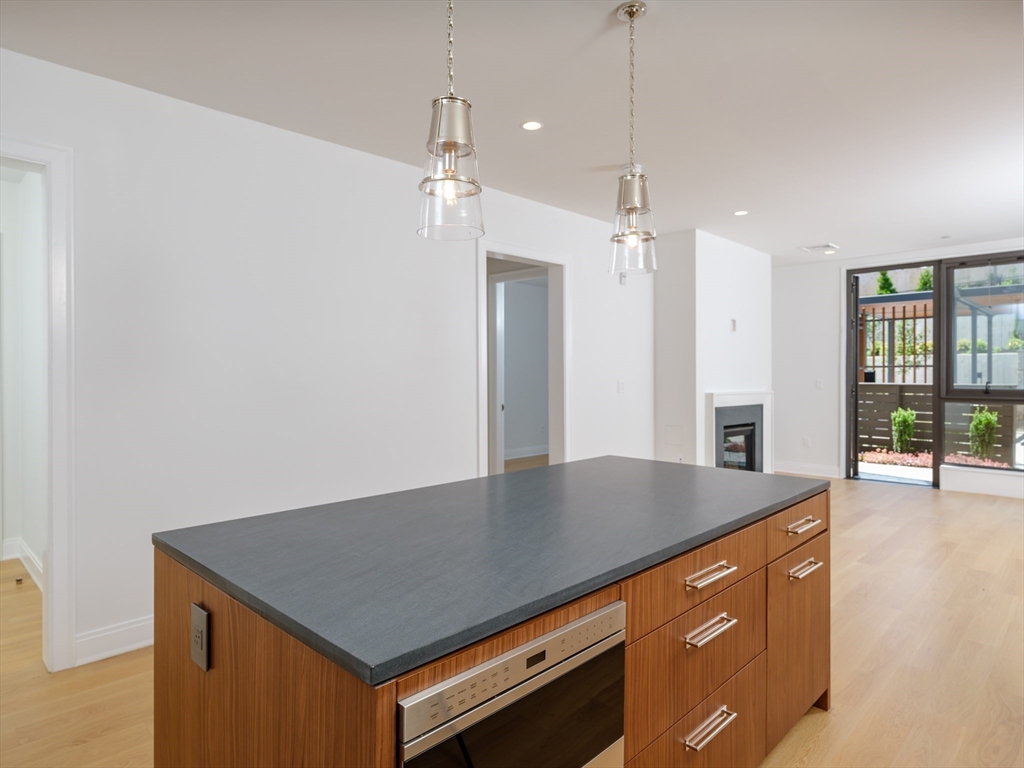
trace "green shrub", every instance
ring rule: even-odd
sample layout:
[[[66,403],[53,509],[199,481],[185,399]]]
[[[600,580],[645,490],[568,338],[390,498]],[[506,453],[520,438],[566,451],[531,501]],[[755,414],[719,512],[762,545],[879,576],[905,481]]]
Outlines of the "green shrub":
[[[892,281],[885,270],[878,272],[876,295],[882,295],[895,294],[896,290]]]
[[[978,458],[990,458],[995,445],[998,417],[996,413],[988,410],[986,405],[983,411],[980,407],[976,408],[969,427],[970,447],[971,453]]]
[[[933,274],[931,268],[926,267],[922,269],[919,275],[916,290],[919,291],[930,291],[934,289],[933,278]]]
[[[1008,341],[1005,349],[1009,352],[1024,350],[1024,340],[1015,337],[1011,337]]]
[[[957,342],[957,352],[971,352],[971,342],[967,339],[959,339]],[[976,350],[979,352],[987,352],[988,347],[987,342],[983,339],[978,339],[976,346]]]
[[[891,417],[894,449],[897,453],[910,453],[916,417],[916,412],[910,409],[900,408],[891,413]]]

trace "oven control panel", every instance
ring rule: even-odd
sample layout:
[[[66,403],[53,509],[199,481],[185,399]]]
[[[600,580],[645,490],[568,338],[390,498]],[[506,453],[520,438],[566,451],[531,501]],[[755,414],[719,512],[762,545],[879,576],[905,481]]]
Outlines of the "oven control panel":
[[[620,631],[625,628],[625,602],[618,601],[441,683],[398,702],[400,742],[408,742],[459,716]]]

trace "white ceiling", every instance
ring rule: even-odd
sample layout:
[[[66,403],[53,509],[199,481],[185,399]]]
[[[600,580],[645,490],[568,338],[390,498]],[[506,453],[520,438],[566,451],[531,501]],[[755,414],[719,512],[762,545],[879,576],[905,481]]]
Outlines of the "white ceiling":
[[[1024,236],[1024,48],[1020,0],[648,0],[649,14],[637,24],[637,153],[651,179],[656,219],[662,233],[696,227],[775,255],[778,261],[825,260]],[[19,52],[411,164],[421,165],[431,99],[445,92],[445,3],[441,0],[279,1],[134,0],[3,0],[0,4],[0,45]],[[618,0],[457,0],[455,11],[456,93],[473,101],[482,180],[486,186],[611,221],[617,167],[627,158],[627,29],[615,16]],[[837,256],[805,255],[798,247],[828,242],[841,246]],[[519,127],[526,119],[543,121],[544,129],[530,134]]]

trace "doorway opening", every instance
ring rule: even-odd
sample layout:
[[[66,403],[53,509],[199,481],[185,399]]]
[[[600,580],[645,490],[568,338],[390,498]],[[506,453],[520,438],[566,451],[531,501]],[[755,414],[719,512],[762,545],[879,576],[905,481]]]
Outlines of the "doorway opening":
[[[486,421],[481,424],[485,464],[479,474],[500,474],[559,463],[566,460],[566,422],[565,265],[539,259],[537,254],[510,253],[484,249],[480,273],[485,285],[484,308],[486,331],[481,357],[484,364]]]
[[[933,485],[936,478],[933,469],[935,433],[936,336],[934,286],[936,264],[926,264],[851,273],[850,278],[851,312],[851,336],[847,345],[854,358],[850,410],[850,477],[920,485]]]
[[[44,561],[47,551],[50,500],[49,453],[49,349],[48,268],[46,222],[46,166],[7,157],[0,157],[0,510],[0,537],[3,543],[3,559],[19,559],[40,592],[45,592],[46,571]],[[33,585],[24,579],[18,589],[29,590]]]
[[[72,160],[70,150],[0,137],[0,339],[0,539],[3,543],[3,558],[19,558],[42,594],[42,661],[51,673],[76,665],[75,598],[73,543],[74,386],[72,191]],[[34,588],[26,580],[17,588]]]

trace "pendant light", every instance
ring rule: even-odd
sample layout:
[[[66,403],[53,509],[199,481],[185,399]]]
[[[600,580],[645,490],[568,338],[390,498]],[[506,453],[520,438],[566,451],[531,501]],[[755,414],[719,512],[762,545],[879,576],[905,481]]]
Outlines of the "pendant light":
[[[611,238],[612,250],[610,272],[622,275],[629,273],[653,272],[657,269],[654,243],[656,236],[649,198],[649,188],[647,176],[642,173],[642,167],[635,162],[634,139],[635,118],[634,103],[634,45],[635,21],[646,13],[646,5],[641,1],[625,3],[618,8],[618,18],[629,21],[629,164],[624,167],[624,173],[619,179],[614,233]]]
[[[439,240],[461,240],[479,238],[484,234],[480,197],[482,189],[479,181],[470,103],[454,95],[453,58],[453,0],[448,0],[448,45],[447,49],[448,83],[448,94],[433,101],[430,130],[426,146],[428,153],[423,179],[418,186],[423,195],[418,235]]]

